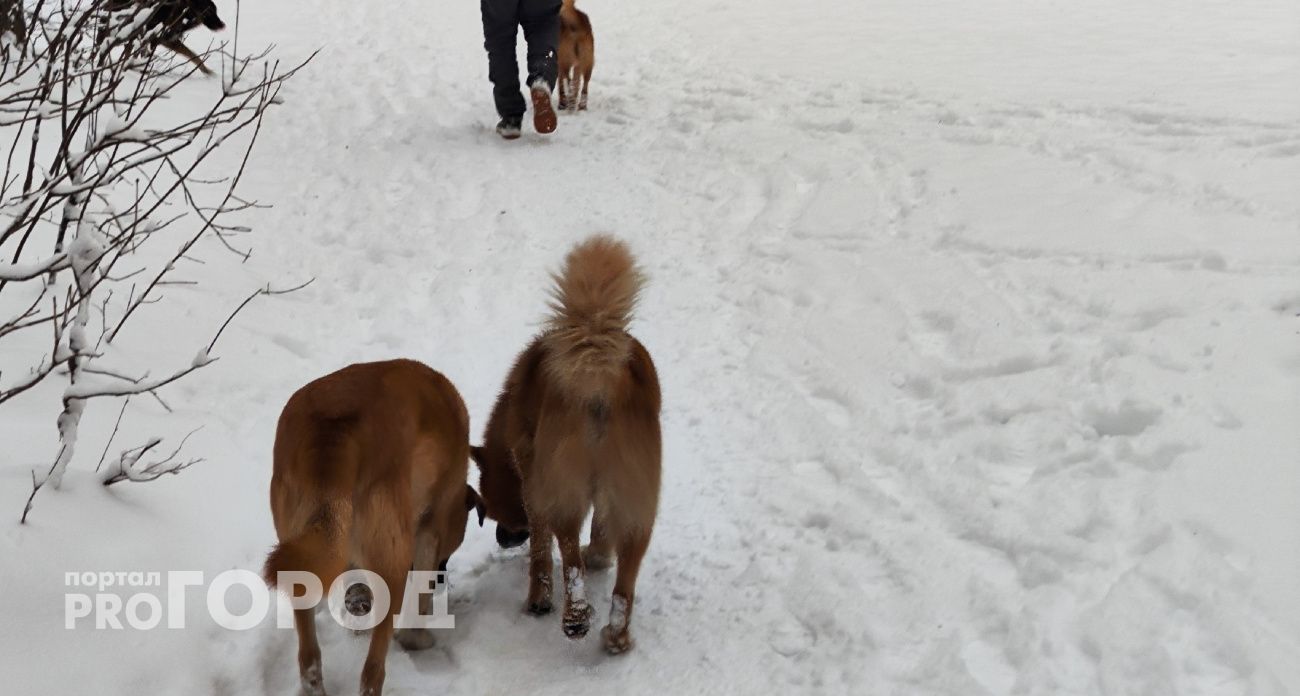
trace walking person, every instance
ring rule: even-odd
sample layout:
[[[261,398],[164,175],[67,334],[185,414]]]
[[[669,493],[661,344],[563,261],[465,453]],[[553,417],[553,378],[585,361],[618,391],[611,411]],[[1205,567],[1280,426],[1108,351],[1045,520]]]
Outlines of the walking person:
[[[493,85],[495,106],[501,119],[496,128],[498,134],[509,140],[519,138],[526,106],[519,85],[519,70],[516,58],[516,42],[518,29],[522,27],[527,46],[527,79],[533,110],[533,120],[536,131],[543,134],[554,132],[558,119],[550,101],[557,77],[556,45],[558,41],[561,0],[480,0],[486,49],[489,60],[489,78]]]

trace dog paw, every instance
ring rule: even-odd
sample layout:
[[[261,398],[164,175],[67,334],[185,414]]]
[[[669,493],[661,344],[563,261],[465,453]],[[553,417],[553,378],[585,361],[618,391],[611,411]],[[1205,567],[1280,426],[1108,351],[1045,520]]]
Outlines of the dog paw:
[[[328,696],[323,683],[323,677],[319,662],[314,664],[300,670],[300,680],[302,692],[305,696]]]
[[[612,655],[622,654],[631,650],[634,644],[631,638],[629,631],[625,628],[618,630],[612,625],[607,625],[602,630],[601,634],[606,651]]]
[[[583,547],[582,552],[583,560],[587,570],[604,570],[610,568],[612,564],[612,559],[610,553],[594,551],[589,545]]]
[[[562,623],[563,632],[570,639],[579,639],[585,637],[589,631],[591,619],[594,612],[591,606],[584,602],[575,602],[566,609]]]
[[[369,614],[371,610],[373,601],[373,596],[369,588],[365,584],[358,583],[352,585],[347,589],[344,601],[344,605],[349,614],[356,616],[365,616]]]
[[[407,651],[417,651],[429,649],[435,644],[435,638],[433,632],[427,629],[420,629],[408,628],[395,631],[394,637],[400,645]]]
[[[527,605],[526,610],[531,614],[535,616],[541,616],[549,614],[553,609],[551,599],[547,598],[531,602]]]

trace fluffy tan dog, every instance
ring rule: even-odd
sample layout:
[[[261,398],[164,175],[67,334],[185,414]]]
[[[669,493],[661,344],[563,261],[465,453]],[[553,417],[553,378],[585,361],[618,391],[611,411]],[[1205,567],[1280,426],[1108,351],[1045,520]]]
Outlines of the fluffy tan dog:
[[[571,639],[588,633],[592,612],[583,588],[587,568],[607,568],[616,553],[618,565],[608,624],[601,633],[608,652],[621,653],[633,647],[629,629],[639,568],[649,543],[657,511],[661,470],[660,391],[655,368],[647,350],[626,331],[643,278],[624,243],[599,235],[574,247],[555,281],[551,315],[544,330],[518,357],[491,415],[482,447],[471,451],[481,470],[481,484],[488,515],[498,520],[497,539],[505,547],[531,537],[528,610],[540,616],[552,610],[552,535],[558,540],[565,582],[562,628]],[[587,514],[594,507],[590,546],[580,551],[579,535]]]

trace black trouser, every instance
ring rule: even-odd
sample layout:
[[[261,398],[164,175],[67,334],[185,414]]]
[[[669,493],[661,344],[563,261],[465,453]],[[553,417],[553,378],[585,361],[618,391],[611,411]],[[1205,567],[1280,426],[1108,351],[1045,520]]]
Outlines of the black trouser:
[[[522,26],[527,45],[528,85],[539,79],[544,80],[549,90],[553,89],[557,79],[556,46],[558,41],[560,0],[480,0],[484,28],[485,44],[489,59],[489,78],[494,86],[494,98],[498,113],[504,117],[521,117],[525,111],[525,103],[520,91],[516,53],[516,39],[518,27]]]

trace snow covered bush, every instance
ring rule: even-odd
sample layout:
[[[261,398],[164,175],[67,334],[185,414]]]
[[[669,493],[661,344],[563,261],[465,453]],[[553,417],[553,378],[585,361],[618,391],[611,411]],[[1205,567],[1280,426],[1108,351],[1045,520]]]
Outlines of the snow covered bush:
[[[33,497],[45,484],[57,489],[76,451],[78,429],[87,406],[98,400],[151,394],[212,362],[216,338],[194,346],[166,346],[175,362],[131,374],[140,365],[112,348],[130,322],[148,311],[170,285],[194,282],[175,278],[178,265],[202,262],[197,256],[205,239],[243,259],[250,253],[237,240],[250,229],[238,223],[239,214],[258,205],[236,194],[267,110],[277,102],[281,87],[303,64],[283,69],[269,54],[240,55],[237,36],[204,54],[205,63],[220,66],[220,82],[201,80],[194,65],[153,47],[159,27],[148,28],[149,4],[143,3],[112,13],[106,0],[68,0],[19,3],[7,0],[0,12],[7,19],[0,29],[0,140],[5,163],[0,184],[0,418],[16,398],[54,380],[62,384],[61,402],[50,403],[52,424],[58,426],[47,471],[33,473]],[[103,483],[151,480],[189,465],[176,451],[160,459],[149,459],[162,440],[155,438],[125,451],[105,469]],[[221,317],[202,317],[216,328]],[[30,497],[22,515],[24,522],[32,505]]]

